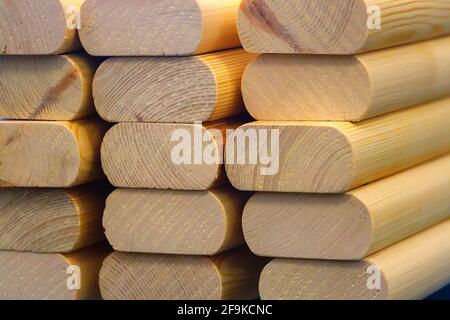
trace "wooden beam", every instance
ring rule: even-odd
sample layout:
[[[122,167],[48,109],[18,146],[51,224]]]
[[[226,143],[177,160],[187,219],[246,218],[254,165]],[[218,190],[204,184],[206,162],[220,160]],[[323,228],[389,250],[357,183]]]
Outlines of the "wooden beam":
[[[448,200],[450,187],[450,154],[438,159],[340,195],[291,194],[287,193],[260,193],[251,198],[245,208],[243,219],[243,228],[246,241],[252,251],[259,256],[290,258],[341,260],[359,260],[427,228],[450,218],[450,204]]]
[[[77,51],[81,48],[80,42],[78,36],[77,29],[80,7],[84,0],[53,0],[39,1],[17,0],[12,1],[2,0],[0,3],[0,54],[17,55],[47,55],[60,54]]]
[[[58,56],[0,56],[0,87],[2,91],[0,98],[0,118],[24,120],[73,120],[85,117],[95,112],[92,96],[92,85],[94,74],[98,64],[97,60],[81,54]]]
[[[6,188],[0,189],[0,250],[9,250],[42,253],[68,253],[89,246],[104,240],[102,225],[102,217],[106,199],[109,188],[102,184],[92,184],[86,186],[82,186],[69,189],[52,189]]]
[[[246,50],[251,52],[272,53],[331,54],[355,54],[424,40],[439,37],[450,33],[450,0],[425,1],[409,0],[341,0],[337,1],[323,0],[243,0],[238,13],[238,30],[243,45]]]
[[[267,300],[316,300],[338,300],[407,300],[422,299],[439,290],[450,282],[450,219],[442,223],[394,245],[361,261],[350,262],[277,259],[268,264],[262,273],[260,283],[260,292],[262,299]]]
[[[91,247],[68,254],[64,255],[60,254],[43,254],[7,251],[0,251],[0,299],[5,300],[86,300],[99,299],[100,295],[98,283],[98,276],[103,260],[111,250],[102,244],[98,246]]]
[[[448,96],[450,89],[450,37],[438,39],[349,57],[329,56],[262,55],[249,65],[244,73],[242,88],[245,105],[252,116],[258,120],[308,120],[359,121]]]
[[[244,69],[256,55],[247,53],[241,49],[236,49],[192,57],[138,57],[112,58],[105,61],[100,67],[95,75],[93,91],[97,111],[104,120],[111,122],[162,122],[191,123],[197,121],[213,121],[237,115],[245,111],[241,93],[241,80]]]
[[[241,219],[244,206],[250,194],[237,191],[230,187],[222,187],[207,191],[185,191],[118,189],[111,194],[107,201],[103,220],[103,224],[107,238],[115,250],[125,252],[200,255],[214,255],[240,245],[244,242],[242,231]]]
[[[254,299],[258,297],[258,280],[261,271],[267,261],[265,259],[254,256],[246,247],[241,247],[213,257],[174,255],[158,255],[131,253],[114,252],[106,259],[100,272],[100,289],[103,300],[239,300]]]
[[[401,171],[450,152],[450,97],[442,100],[357,123],[341,122],[303,122],[291,121],[279,122],[261,121],[244,125],[238,132],[246,133],[252,130],[261,134],[266,130],[274,136],[279,132],[279,154],[272,154],[272,162],[278,163],[279,170],[272,175],[262,175],[268,166],[261,159],[253,164],[240,164],[232,159],[228,162],[226,167],[228,176],[232,184],[239,190],[277,192],[338,193],[342,193]],[[243,144],[235,149],[234,160],[237,152],[254,153],[265,144],[250,143],[247,138]]]
[[[226,181],[222,163],[226,129],[237,128],[241,123],[236,120],[226,120],[204,124],[172,124],[150,123],[123,123],[116,125],[106,134],[102,145],[101,152],[103,169],[109,180],[114,186],[122,188],[141,188],[187,190],[208,190]]]
[[[80,31],[80,37],[83,45],[89,54],[96,56],[184,56],[212,52],[241,46],[236,28],[236,16],[240,0],[189,0],[151,1],[129,0],[125,2],[120,0],[101,1],[97,0],[86,0],[81,9],[82,27]]]
[[[103,177],[100,162],[100,147],[104,134],[108,128],[106,124],[94,118],[88,118],[71,122],[54,122],[44,121],[40,122],[26,121],[0,121],[0,186],[15,187],[69,187],[92,181]]]

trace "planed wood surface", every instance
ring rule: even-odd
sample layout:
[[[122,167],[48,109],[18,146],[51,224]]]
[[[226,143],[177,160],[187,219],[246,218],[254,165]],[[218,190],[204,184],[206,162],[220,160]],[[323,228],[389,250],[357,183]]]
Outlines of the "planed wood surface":
[[[68,253],[89,246],[104,240],[104,235],[102,225],[102,219],[105,202],[109,189],[103,183],[98,183],[66,189],[0,188],[0,250],[7,250],[42,253]]]
[[[247,68],[242,79],[242,90],[246,108],[256,120],[308,120],[359,121],[423,103],[450,95],[450,37],[449,37],[347,57],[335,56],[259,55]]]
[[[261,271],[267,261],[265,259],[254,256],[245,246],[212,257],[175,255],[159,255],[115,252],[105,259],[100,274],[100,288],[103,300],[239,300],[254,299],[258,297],[258,280]]]
[[[81,9],[82,25],[80,32],[81,42],[88,53],[95,56],[185,56],[205,53],[240,47],[240,43],[236,28],[236,16],[240,0],[170,0],[164,1],[142,0],[130,0],[126,1],[116,0],[86,0]]]
[[[245,208],[243,219],[243,228],[246,241],[252,251],[259,256],[291,258],[339,260],[359,260],[425,229],[450,218],[450,203],[449,199],[450,183],[450,154],[443,157],[353,190],[341,195],[324,195],[306,194],[260,193],[251,198]]]
[[[103,169],[109,180],[114,186],[122,188],[141,188],[187,190],[207,190],[225,182],[225,173],[223,169],[223,152],[225,141],[224,134],[226,130],[235,128],[242,124],[236,120],[231,119],[223,121],[213,122],[204,125],[196,124],[127,123],[116,124],[106,135],[101,148],[101,153]],[[176,156],[180,162],[174,162],[172,155]],[[183,134],[181,139],[178,134]],[[207,159],[210,155],[212,159]]]
[[[361,261],[352,262],[276,259],[269,263],[262,273],[259,286],[262,300],[411,300],[422,299],[439,290],[450,282],[450,220],[424,231],[375,254]]]
[[[106,60],[99,68],[95,76],[93,89],[96,108],[102,118],[110,122],[154,122],[185,123],[213,121],[237,115],[245,111],[241,93],[241,80],[244,69],[256,55],[250,54],[241,49],[237,49],[191,57],[136,57],[114,58]]]
[[[24,252],[0,251],[0,299],[5,300],[86,300],[99,299],[100,295],[98,283],[98,276],[103,260],[110,251],[105,245],[99,245],[74,252],[66,255],[45,253],[41,254]],[[72,266],[78,266],[80,271],[79,278],[75,281],[74,270],[69,269]],[[78,290],[74,285],[79,283],[81,287]]]
[[[80,7],[84,0],[41,0],[37,1],[33,0],[0,0],[0,54],[15,55],[46,55],[61,54],[76,51],[82,48],[78,37],[77,28],[77,23]]]
[[[343,0],[336,1],[324,0],[242,0],[238,14],[238,29],[241,41],[245,49],[250,52],[269,53],[326,54],[348,55],[380,49],[424,40],[439,37],[450,33],[450,0]],[[381,24],[377,24],[379,17]]]
[[[226,168],[228,177],[233,185],[239,190],[277,192],[336,193],[342,193],[401,171],[450,152],[450,97],[435,102],[409,109],[400,111],[357,123],[341,122],[260,121],[244,125],[240,128],[244,133],[250,129],[263,130],[279,130],[279,171],[273,175],[261,175],[261,168],[267,167],[260,161],[256,164],[248,164],[227,163]],[[247,139],[245,145],[245,154],[249,153],[250,147]]]
[[[0,89],[2,93],[0,97],[0,118],[24,120],[73,120],[85,117],[95,112],[92,96],[92,85],[94,74],[98,64],[97,60],[81,54],[58,56],[0,56]]]
[[[246,193],[239,192],[229,187],[221,187],[207,191],[183,191],[161,190],[117,189],[108,198],[103,219],[103,224],[107,238],[115,250],[125,252],[201,255],[214,255],[240,245],[244,243],[242,231],[241,219],[244,206],[250,195]]]
[[[57,122],[43,121],[38,122],[28,121],[0,121],[0,186],[7,187],[41,187],[58,188],[75,186],[99,179],[103,177],[100,161],[100,146],[104,135],[108,127],[106,124],[94,118],[88,118],[71,122],[61,121]]]

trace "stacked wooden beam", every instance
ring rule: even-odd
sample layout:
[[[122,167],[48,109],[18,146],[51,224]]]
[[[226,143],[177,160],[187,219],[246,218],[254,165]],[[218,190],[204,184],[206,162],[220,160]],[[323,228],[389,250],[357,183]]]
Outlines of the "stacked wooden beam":
[[[0,299],[91,299],[99,297],[98,274],[103,259],[107,253],[106,247],[98,244],[104,240],[101,224],[102,214],[108,189],[105,183],[99,182],[103,176],[100,164],[100,144],[108,126],[95,117],[91,89],[92,79],[98,62],[82,53],[72,53],[80,48],[76,30],[68,28],[67,20],[72,11],[76,13],[81,1],[57,0],[41,2],[19,1],[1,2],[0,11],[0,118],[9,120],[0,120],[0,187],[0,242]]]
[[[274,175],[262,175],[263,164],[227,164],[226,169],[231,182],[237,189],[257,192],[246,205],[243,217],[244,236],[252,251],[261,256],[276,257],[263,271],[260,281],[260,294],[263,299],[421,299],[450,283],[450,97],[450,67],[449,60],[450,38],[444,36],[450,33],[450,0],[428,2],[404,0],[392,1],[243,0],[238,15],[238,28],[244,48],[252,52],[264,53],[248,66],[243,77],[243,94],[247,109],[258,121],[242,126],[242,130],[277,130],[279,134],[279,171]],[[368,18],[380,19],[381,25],[370,30]],[[246,154],[252,151],[248,142],[245,146]],[[281,55],[281,53],[322,55]]]
[[[107,201],[103,222],[107,238],[116,251],[107,258],[100,273],[100,287],[103,299],[255,299],[258,295],[257,281],[266,259],[255,257],[244,244],[241,221],[244,204],[250,195],[233,189],[227,182],[223,164],[224,132],[242,125],[244,109],[240,89],[242,73],[247,64],[256,56],[241,50],[235,23],[239,0],[199,1],[105,1],[87,0],[81,8],[82,26],[80,37],[83,45],[90,54],[112,57],[101,64],[94,77],[93,94],[96,108],[101,117],[110,122],[119,122],[108,131],[102,144],[101,155],[103,168],[110,182],[118,189],[111,194]],[[126,29],[119,26],[116,21],[126,21]],[[184,142],[188,144],[186,149],[176,149]]]

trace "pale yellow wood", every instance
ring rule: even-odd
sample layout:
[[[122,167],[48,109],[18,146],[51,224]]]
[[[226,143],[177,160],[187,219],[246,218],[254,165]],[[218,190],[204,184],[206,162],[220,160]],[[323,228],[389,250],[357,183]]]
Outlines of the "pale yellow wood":
[[[449,199],[450,183],[450,154],[443,157],[353,190],[345,194],[339,195],[292,194],[276,193],[259,193],[252,197],[246,206],[243,217],[243,228],[246,241],[253,252],[258,255],[271,257],[340,260],[359,260],[440,222],[450,218],[450,203]]]
[[[104,244],[98,246],[86,248],[67,255],[46,253],[42,254],[21,252],[4,251],[0,251],[0,299],[5,300],[83,300],[100,299],[100,294],[98,284],[98,275],[103,260],[110,251]],[[75,266],[79,267],[80,275],[79,280],[70,266]],[[75,285],[81,285],[81,289],[76,289]]]
[[[0,0],[0,54],[17,55],[42,55],[61,54],[76,51],[81,48],[80,42],[78,36],[77,27],[80,7],[84,0]]]
[[[117,189],[108,198],[103,219],[103,224],[107,238],[115,250],[125,252],[201,255],[214,255],[244,243],[241,221],[243,208],[250,195],[246,193],[237,191],[230,187],[221,187],[207,191],[188,191]]]
[[[223,169],[223,152],[225,141],[225,130],[235,128],[242,124],[236,120],[224,120],[226,121],[213,122],[202,125],[198,124],[127,123],[122,123],[114,126],[105,136],[101,150],[102,163],[103,169],[109,180],[114,186],[124,188],[142,188],[188,190],[207,190],[225,182],[225,173]],[[204,141],[198,141],[196,148],[193,141],[204,136]],[[174,154],[179,163],[173,162]],[[183,151],[182,147],[191,146]],[[183,138],[179,138],[178,134],[183,134]]]
[[[98,64],[96,60],[82,54],[58,56],[0,56],[0,88],[2,92],[0,96],[0,118],[28,120],[73,120],[85,117],[95,112],[92,96],[92,85],[94,74]]]
[[[80,33],[81,41],[84,47],[91,55],[98,56],[184,56],[211,52],[240,47],[240,43],[236,28],[236,16],[240,0],[169,0],[163,1],[143,0],[111,0],[107,1],[95,0],[87,0],[81,8],[82,26]]]
[[[185,123],[213,121],[237,115],[245,111],[241,93],[241,80],[244,69],[256,55],[247,53],[241,49],[237,49],[191,57],[138,57],[112,58],[105,61],[99,68],[95,76],[93,89],[96,108],[102,118],[110,122],[154,122]]]
[[[100,146],[104,135],[108,128],[106,124],[95,118],[89,118],[71,122],[57,121],[53,122],[47,121],[36,122],[30,121],[0,121],[0,186],[19,187],[69,187],[100,179],[103,175],[100,162]]]
[[[276,259],[267,265],[262,273],[259,286],[262,299],[267,300],[338,300],[409,300],[422,299],[426,297],[450,283],[450,219],[442,223],[383,250],[361,261],[351,262]]]
[[[364,52],[420,41],[445,35],[450,33],[450,0],[299,0],[243,0],[238,13],[238,29],[241,41],[245,49],[251,52],[272,53],[332,54],[352,54]],[[379,16],[380,24],[376,24]]]
[[[310,120],[359,121],[440,98],[450,95],[450,36],[438,39],[372,52],[355,56],[342,57],[336,56],[265,55],[261,55],[247,67],[242,80],[242,88],[245,105],[252,116],[258,120]]]
[[[260,121],[244,125],[240,128],[241,132],[268,130],[269,135],[272,129],[279,133],[279,154],[272,155],[272,163],[279,155],[279,170],[272,175],[263,175],[261,169],[268,166],[259,160],[257,164],[240,164],[235,161],[229,161],[226,166],[228,178],[237,189],[249,191],[326,193],[341,193],[385,177],[450,152],[450,97],[435,102],[409,109],[400,111],[357,123],[343,122]],[[237,158],[235,153],[244,151],[246,154],[255,149],[246,138],[244,145],[234,149],[232,160]]]
[[[115,252],[106,259],[100,272],[100,288],[103,299],[108,300],[233,300],[254,299],[258,297],[258,278],[263,267],[267,261],[254,255],[244,246],[213,257],[174,255],[159,255]]]

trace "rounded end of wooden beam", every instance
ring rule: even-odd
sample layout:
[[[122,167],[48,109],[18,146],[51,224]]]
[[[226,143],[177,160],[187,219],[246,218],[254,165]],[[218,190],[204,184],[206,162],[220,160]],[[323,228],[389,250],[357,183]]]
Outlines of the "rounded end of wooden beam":
[[[266,300],[387,300],[389,297],[389,290],[388,283],[385,276],[378,266],[373,264],[368,261],[347,261],[343,262],[333,261],[324,261],[285,259],[274,259],[264,269],[260,278],[259,288],[261,299]]]
[[[358,260],[366,257],[373,240],[373,228],[370,214],[367,207],[357,198],[349,194],[337,195],[285,194],[259,193],[253,196],[246,205],[243,217],[243,227],[245,239],[251,249],[256,255],[270,257],[339,260]]]
[[[113,252],[104,262],[100,274],[100,288],[103,300],[218,300],[222,298],[222,281],[221,276],[212,260],[206,257],[196,256],[156,255],[131,253]]]
[[[280,53],[321,54],[354,54],[360,51],[368,39],[367,15],[367,7],[364,0],[346,0],[340,1],[318,0],[287,0],[283,1],[269,0],[244,0],[241,4],[238,14],[238,30],[243,47],[249,52],[262,53]]]
[[[81,8],[81,29],[79,33],[83,46],[90,55],[99,56],[178,56],[194,54],[201,43],[203,30],[202,25],[202,12],[196,0],[151,1],[129,0],[125,2],[121,0],[100,1],[96,0],[86,0]]]
[[[106,61],[100,66],[95,76],[93,90],[96,108],[102,118],[110,122],[146,122],[191,123],[197,121],[208,121],[213,114],[217,103],[217,93],[215,76],[207,64],[200,59],[193,57],[167,58],[168,57],[142,58],[113,58]]]
[[[369,111],[372,95],[369,75],[363,64],[355,57],[315,56],[273,55],[261,55],[249,64],[245,71],[242,82],[242,92],[246,107],[250,114],[257,120],[305,120],[320,121],[324,120],[339,121],[358,121],[364,119]]]

